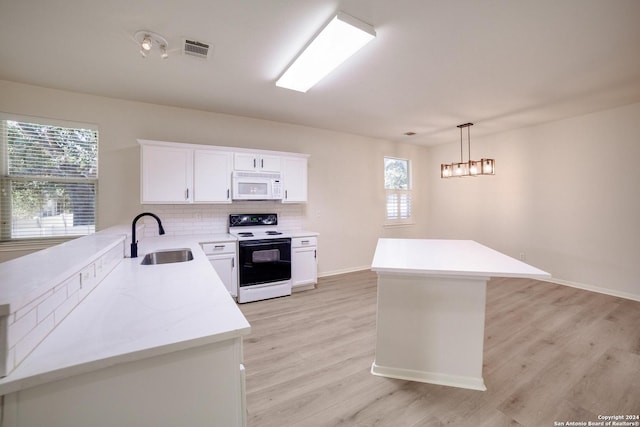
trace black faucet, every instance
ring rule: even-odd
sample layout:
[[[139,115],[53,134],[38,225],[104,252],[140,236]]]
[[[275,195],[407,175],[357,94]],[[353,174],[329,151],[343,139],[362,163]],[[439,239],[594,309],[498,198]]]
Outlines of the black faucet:
[[[159,234],[164,236],[165,232],[160,219],[157,215],[149,212],[145,212],[138,215],[133,219],[132,226],[132,232],[131,255],[130,253],[131,258],[137,258],[137,249],[136,228],[136,224],[137,220],[144,216],[151,216],[157,221],[159,229]]]

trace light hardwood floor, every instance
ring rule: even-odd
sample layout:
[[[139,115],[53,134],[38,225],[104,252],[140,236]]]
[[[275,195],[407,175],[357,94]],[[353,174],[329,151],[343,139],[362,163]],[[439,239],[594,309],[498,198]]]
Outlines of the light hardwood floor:
[[[244,340],[244,353],[249,427],[332,426],[522,426],[541,427],[569,421],[598,421],[598,415],[640,414],[640,303],[563,286],[528,279],[494,279],[488,282],[483,375],[488,390],[484,392],[377,377],[370,374],[375,345],[376,277],[369,270],[321,279],[316,289],[283,298],[239,305],[252,326],[252,333]]]

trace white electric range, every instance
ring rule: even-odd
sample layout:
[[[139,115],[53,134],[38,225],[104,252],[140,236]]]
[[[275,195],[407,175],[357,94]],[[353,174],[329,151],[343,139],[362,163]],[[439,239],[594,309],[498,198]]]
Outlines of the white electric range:
[[[278,220],[277,213],[267,214],[229,214],[229,233],[238,238],[239,285],[237,302],[243,303],[291,295],[291,235],[277,230]]]

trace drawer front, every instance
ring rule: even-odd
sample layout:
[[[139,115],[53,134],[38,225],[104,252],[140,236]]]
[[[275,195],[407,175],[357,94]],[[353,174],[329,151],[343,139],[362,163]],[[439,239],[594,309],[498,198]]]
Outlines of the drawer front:
[[[315,237],[300,237],[296,238],[292,238],[292,247],[318,246],[317,245],[317,238]]]
[[[236,242],[213,242],[211,243],[201,243],[204,252],[208,255],[212,254],[231,253],[235,253],[236,249]]]

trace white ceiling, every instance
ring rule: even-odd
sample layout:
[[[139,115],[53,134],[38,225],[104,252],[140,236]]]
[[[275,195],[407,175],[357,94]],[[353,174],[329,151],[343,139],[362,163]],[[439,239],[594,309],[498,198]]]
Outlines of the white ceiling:
[[[425,145],[454,141],[459,139],[458,123],[475,122],[472,138],[640,101],[640,0],[201,0],[0,0],[0,79],[107,96],[266,119]],[[305,94],[276,87],[274,82],[300,50],[338,9],[375,26],[378,38]],[[165,61],[154,55],[143,60],[132,36],[143,28],[161,34],[169,41],[171,56]],[[183,55],[179,50],[184,37],[212,43],[213,51],[207,61]],[[408,131],[417,132],[412,138],[403,134]]]

